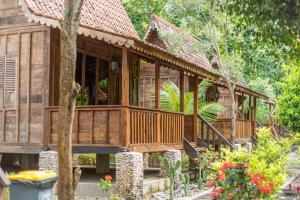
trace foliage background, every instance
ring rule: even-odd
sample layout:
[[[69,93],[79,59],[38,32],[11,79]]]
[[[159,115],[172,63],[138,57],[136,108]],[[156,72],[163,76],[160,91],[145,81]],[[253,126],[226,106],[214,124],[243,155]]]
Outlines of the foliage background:
[[[283,125],[288,126],[295,130],[300,130],[300,128],[293,125],[295,118],[300,115],[300,98],[292,98],[289,94],[293,89],[285,80],[299,73],[300,37],[300,0],[268,0],[264,1],[256,0],[124,0],[123,2],[128,13],[141,38],[142,38],[149,23],[151,14],[155,14],[162,17],[168,21],[179,27],[183,30],[193,34],[196,38],[201,39],[204,22],[216,13],[222,13],[228,17],[230,27],[227,31],[228,45],[228,52],[235,52],[235,57],[239,62],[241,66],[243,77],[251,88],[255,89],[268,95],[272,98],[278,99],[278,118]],[[268,109],[260,103],[259,105],[258,118],[262,123],[266,118],[266,113]],[[296,68],[294,71],[284,70],[286,65],[292,66]],[[285,112],[288,112],[288,116],[282,117]],[[292,101],[284,105],[284,101]]]

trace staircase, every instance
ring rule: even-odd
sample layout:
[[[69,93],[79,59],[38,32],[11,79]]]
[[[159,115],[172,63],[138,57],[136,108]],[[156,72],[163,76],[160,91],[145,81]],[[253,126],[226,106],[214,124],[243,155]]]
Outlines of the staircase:
[[[207,148],[212,148],[212,150],[219,151],[220,153],[221,148],[224,147],[229,147],[231,150],[234,149],[234,145],[223,136],[215,127],[205,120],[202,116],[198,115],[198,118],[200,122],[200,137],[197,138],[197,146],[203,146]]]
[[[201,156],[201,153],[207,148],[216,151],[220,152],[221,148],[224,147],[229,147],[231,150],[234,149],[234,145],[230,142],[213,126],[202,117],[202,116],[198,115],[198,117],[200,124],[200,137],[197,137],[197,139],[195,143],[191,143],[188,139],[184,138],[183,142],[183,146],[186,153],[190,158],[192,160],[195,162],[195,160],[198,156],[198,152]]]

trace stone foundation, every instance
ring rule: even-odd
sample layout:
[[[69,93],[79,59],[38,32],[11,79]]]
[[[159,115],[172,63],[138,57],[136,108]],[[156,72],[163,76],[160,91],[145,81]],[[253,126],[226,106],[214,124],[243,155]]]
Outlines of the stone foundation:
[[[43,151],[39,153],[38,169],[41,170],[50,170],[55,172],[58,173],[58,152],[56,151]],[[77,154],[73,154],[72,159],[73,167],[77,167],[78,165],[78,156]]]
[[[122,198],[130,200],[142,200],[143,198],[143,155],[142,153],[132,152],[123,152],[121,153],[117,153],[116,156],[116,193]]]
[[[143,156],[143,161],[144,169],[150,168],[149,167],[149,153],[144,153]]]
[[[181,151],[177,150],[172,150],[165,152],[162,156],[168,160],[170,164],[174,165],[178,160],[181,161]],[[181,173],[181,166],[176,172],[175,182],[177,186],[180,182],[180,177],[179,177]],[[164,177],[168,177],[167,171],[166,170],[163,164],[161,162],[161,176]]]
[[[233,144],[235,148],[237,151],[241,151],[241,144]]]
[[[58,172],[58,153],[55,151],[41,151],[39,155],[39,170],[50,170],[56,172]]]

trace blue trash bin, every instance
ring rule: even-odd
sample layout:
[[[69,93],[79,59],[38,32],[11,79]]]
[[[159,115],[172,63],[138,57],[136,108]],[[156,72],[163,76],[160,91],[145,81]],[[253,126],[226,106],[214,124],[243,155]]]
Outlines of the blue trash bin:
[[[36,171],[36,173],[32,171],[28,171],[29,175],[28,176],[25,172],[18,173],[20,174],[10,176],[11,181],[10,192],[10,199],[13,200],[52,200],[53,198],[53,187],[57,180],[57,177],[53,172],[49,171]],[[24,177],[22,174],[26,174]],[[52,173],[52,175],[48,174]],[[34,174],[34,176],[31,175]]]

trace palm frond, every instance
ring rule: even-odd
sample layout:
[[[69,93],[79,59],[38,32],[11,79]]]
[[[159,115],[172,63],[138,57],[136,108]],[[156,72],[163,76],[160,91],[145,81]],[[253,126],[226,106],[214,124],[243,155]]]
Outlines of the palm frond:
[[[217,114],[225,109],[224,105],[221,104],[216,102],[211,102],[201,107],[199,107],[198,112],[202,117],[210,123],[214,123],[215,122],[217,118]]]

